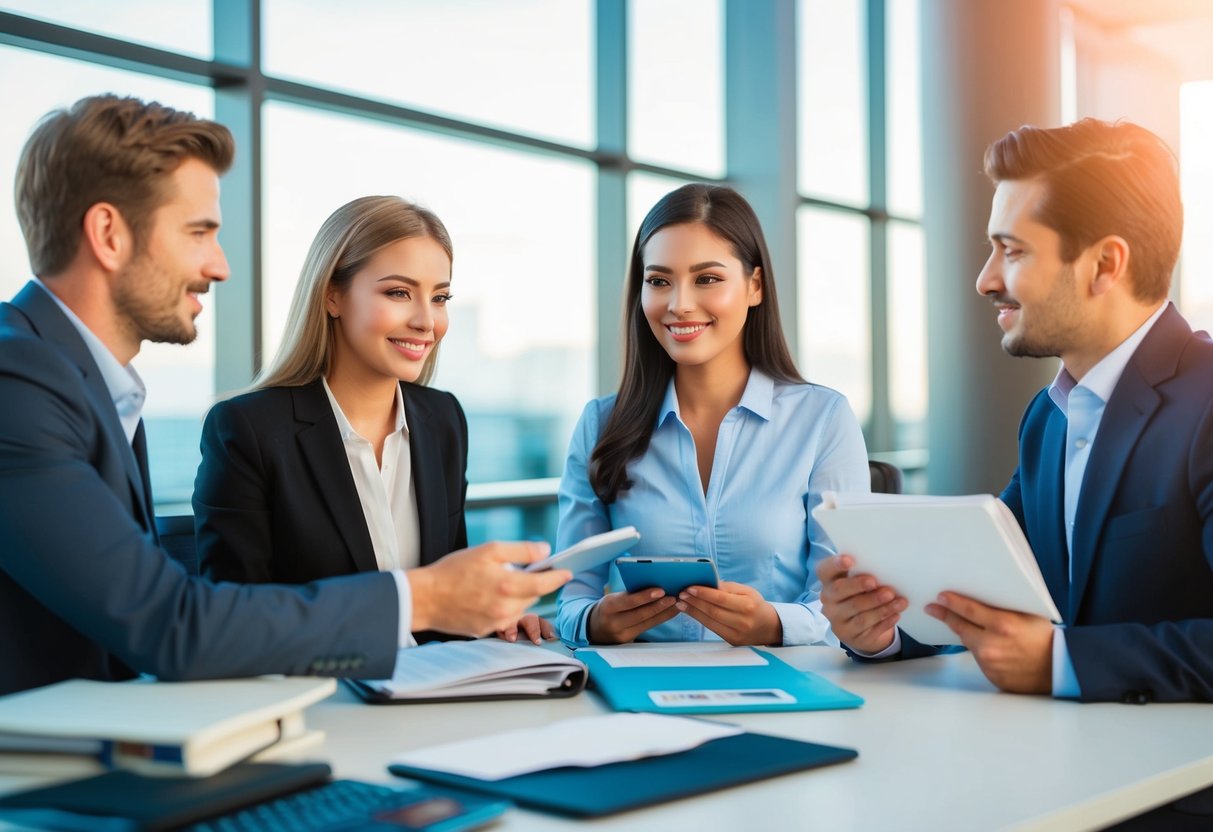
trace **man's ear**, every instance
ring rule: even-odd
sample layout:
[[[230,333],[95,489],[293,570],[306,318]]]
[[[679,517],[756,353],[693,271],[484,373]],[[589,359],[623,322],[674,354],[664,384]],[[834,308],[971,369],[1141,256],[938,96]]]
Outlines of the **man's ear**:
[[[86,247],[93,258],[107,272],[117,272],[128,263],[134,248],[133,235],[129,226],[117,208],[110,203],[100,202],[92,205],[85,213],[82,225],[81,246]]]
[[[750,279],[748,303],[749,307],[755,307],[761,305],[763,294],[763,273],[761,267],[755,267]]]
[[[1092,247],[1095,258],[1095,273],[1091,285],[1091,293],[1095,295],[1105,294],[1118,284],[1128,285],[1129,278],[1130,248],[1125,238],[1115,235],[1109,235],[1096,242]]]

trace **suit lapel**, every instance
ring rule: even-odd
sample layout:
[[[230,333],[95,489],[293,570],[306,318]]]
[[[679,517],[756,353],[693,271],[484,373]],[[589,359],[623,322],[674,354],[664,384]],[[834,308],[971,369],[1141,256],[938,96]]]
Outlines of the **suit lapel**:
[[[317,381],[292,389],[295,416],[300,428],[296,434],[301,453],[314,478],[318,490],[325,502],[358,570],[363,572],[378,571],[378,566],[369,531],[345,450],[330,403],[321,382]]]
[[[444,472],[438,444],[433,438],[428,411],[411,396],[407,385],[403,385],[406,421],[408,426],[413,488],[416,496],[420,538],[421,564],[433,563],[448,552],[448,541],[437,532],[447,529],[448,523]]]
[[[80,369],[92,408],[100,420],[106,436],[122,461],[130,489],[128,504],[136,518],[148,529],[154,529],[154,523],[146,501],[151,486],[146,487],[133,451],[131,442],[127,440],[109,391],[87,346],[74,325],[42,288],[30,281],[10,303],[24,313],[39,336],[58,345],[65,355]]]
[[[1047,586],[1065,621],[1069,621],[1068,605],[1069,583],[1064,514],[1064,472],[1066,425],[1065,418],[1050,400],[1047,406],[1053,409],[1046,422],[1041,452],[1041,485],[1037,507],[1038,515],[1041,519],[1040,544],[1033,548]]]
[[[1083,484],[1076,511],[1076,522],[1072,542],[1072,579],[1070,591],[1070,611],[1076,617],[1097,553],[1100,536],[1108,518],[1109,510],[1124,473],[1126,463],[1142,432],[1162,402],[1154,386],[1174,376],[1180,355],[1191,332],[1184,319],[1170,306],[1156,322],[1129,361],[1106,406],[1083,479]]]

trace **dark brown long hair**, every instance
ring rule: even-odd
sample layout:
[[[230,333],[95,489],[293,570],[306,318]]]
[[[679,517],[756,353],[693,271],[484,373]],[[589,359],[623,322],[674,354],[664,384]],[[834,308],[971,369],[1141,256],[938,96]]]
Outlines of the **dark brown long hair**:
[[[749,274],[761,267],[763,294],[761,304],[749,308],[742,335],[744,354],[750,366],[777,380],[792,383],[804,383],[791,356],[780,323],[773,270],[761,226],[750,204],[732,188],[702,184],[687,184],[664,196],[645,216],[632,247],[625,301],[625,347],[623,376],[615,404],[592,453],[587,471],[591,485],[603,503],[610,504],[632,484],[625,471],[628,464],[647,449],[664,395],[676,365],[652,333],[641,307],[644,268],[642,256],[644,247],[656,232],[672,224],[701,223],[728,243]]]

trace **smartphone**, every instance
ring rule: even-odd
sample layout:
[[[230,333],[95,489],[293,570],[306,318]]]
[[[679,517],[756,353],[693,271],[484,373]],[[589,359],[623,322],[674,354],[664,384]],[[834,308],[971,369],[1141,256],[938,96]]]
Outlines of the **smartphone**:
[[[524,571],[539,572],[554,569],[567,569],[576,574],[582,572],[609,561],[632,548],[640,539],[640,534],[634,527],[628,526],[586,538],[574,545],[543,560],[531,563],[524,567]]]
[[[627,592],[634,592],[653,587],[661,588],[667,595],[675,596],[687,587],[698,586],[718,587],[719,577],[714,561],[705,557],[620,557],[615,562]]]

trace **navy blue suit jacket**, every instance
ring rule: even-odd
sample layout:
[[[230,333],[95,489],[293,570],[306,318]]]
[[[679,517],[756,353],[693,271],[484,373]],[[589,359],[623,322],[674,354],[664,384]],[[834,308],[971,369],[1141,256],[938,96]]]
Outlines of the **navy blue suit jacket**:
[[[216,404],[207,416],[202,435],[202,460],[197,474],[193,502],[202,571],[219,581],[300,583],[320,578],[378,569],[369,531],[334,413],[319,379],[304,386],[260,389]],[[462,409],[453,395],[419,385],[402,383],[420,531],[421,562],[428,565],[449,552],[467,547],[464,505],[466,492],[467,424]]]
[[[1068,561],[1063,511],[1066,420],[1044,390],[1034,398],[1021,422],[1019,467],[1001,497],[1019,519],[1066,626],[1066,641],[1084,701],[1213,701],[1213,344],[1202,334],[1194,334],[1173,306],[1167,308],[1136,350],[1107,403],[1088,461],[1076,511],[1071,568]]]
[[[31,282],[9,304],[0,304],[0,695],[73,677],[117,680],[142,670],[169,679],[232,677],[272,673],[342,675],[381,679],[392,674],[397,646],[398,596],[393,578],[384,574],[357,575],[298,587],[218,585],[191,577],[156,545],[146,485],[101,375],[78,331],[44,290]]]

